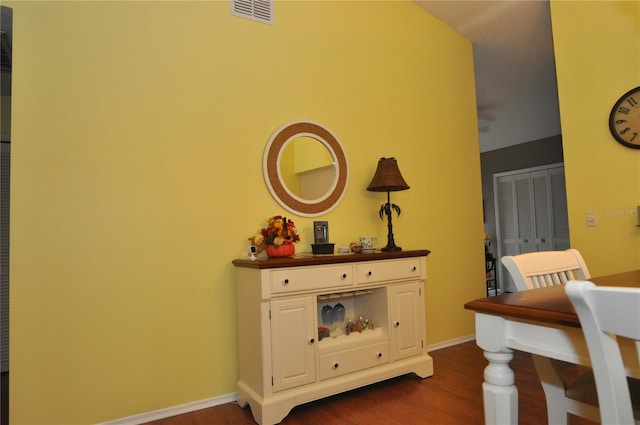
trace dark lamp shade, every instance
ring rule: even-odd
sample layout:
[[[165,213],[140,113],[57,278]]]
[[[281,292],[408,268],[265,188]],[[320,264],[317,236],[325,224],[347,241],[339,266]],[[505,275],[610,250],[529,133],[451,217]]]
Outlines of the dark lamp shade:
[[[377,169],[373,178],[367,189],[368,191],[381,192],[398,191],[405,190],[410,188],[403,178],[398,167],[397,162],[395,158],[381,158],[378,163]]]

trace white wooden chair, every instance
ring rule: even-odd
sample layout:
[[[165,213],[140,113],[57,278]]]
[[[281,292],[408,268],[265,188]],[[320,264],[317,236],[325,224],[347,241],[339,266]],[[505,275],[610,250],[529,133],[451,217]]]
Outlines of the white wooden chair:
[[[549,424],[559,425],[568,423],[568,413],[587,418],[594,421],[599,421],[599,412],[593,374],[590,369],[541,356],[533,355],[532,357],[546,397],[548,420]],[[501,261],[511,276],[518,291],[563,284],[575,279],[588,280],[590,276],[588,269],[579,251],[572,249],[562,251],[546,251],[527,253],[514,256],[502,256]],[[568,380],[563,378],[563,371],[576,369],[579,373],[575,379]]]
[[[518,291],[562,284],[566,283],[571,280],[590,280],[590,275],[586,265],[579,251],[573,249],[569,249],[565,251],[546,251],[527,253],[515,256],[503,256],[501,260],[511,276],[515,284]]]
[[[627,338],[635,341],[635,354],[640,365],[640,288],[600,287],[591,282],[571,281],[564,287],[578,315],[587,344],[594,374],[600,408],[601,422],[605,424],[627,424],[640,423],[636,418],[640,418],[640,381],[635,379],[627,379],[617,336]]]

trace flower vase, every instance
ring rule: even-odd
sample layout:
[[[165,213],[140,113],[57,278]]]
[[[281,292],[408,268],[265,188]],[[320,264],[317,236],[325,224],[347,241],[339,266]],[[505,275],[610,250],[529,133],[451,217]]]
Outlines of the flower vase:
[[[266,246],[267,255],[270,257],[286,257],[291,256],[295,254],[295,246],[292,244],[283,244],[278,246],[270,245]]]

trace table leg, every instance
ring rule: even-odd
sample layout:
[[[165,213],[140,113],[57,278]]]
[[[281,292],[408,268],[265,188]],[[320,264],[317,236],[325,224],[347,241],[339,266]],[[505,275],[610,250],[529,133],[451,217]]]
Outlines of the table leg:
[[[506,321],[503,317],[491,315],[476,313],[476,343],[484,352],[484,356],[490,362],[484,371],[483,392],[486,424],[518,424],[518,393],[515,383],[515,376],[508,364],[513,358],[513,351],[506,347],[505,338],[507,334]]]
[[[513,358],[513,353],[507,349],[502,352],[493,352],[485,351],[484,356],[489,361],[489,365],[485,368],[484,372],[483,395],[484,399],[485,419],[485,424],[517,424],[518,420],[518,393],[515,383],[515,376],[508,364]]]
[[[563,383],[552,363],[551,359],[537,355],[531,355],[544,392],[547,405],[548,423],[556,425],[566,425],[568,420],[567,413],[567,407],[565,399],[565,388]]]

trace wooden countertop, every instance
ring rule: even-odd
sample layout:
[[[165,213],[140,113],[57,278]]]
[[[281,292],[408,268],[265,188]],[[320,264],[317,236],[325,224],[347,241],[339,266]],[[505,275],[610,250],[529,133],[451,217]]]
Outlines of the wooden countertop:
[[[565,292],[564,284],[512,293],[507,293],[497,296],[479,299],[466,303],[465,308],[476,312],[545,322],[576,327],[580,327],[580,322],[570,301]],[[606,286],[640,287],[640,269],[616,274],[588,279],[597,285]]]
[[[415,250],[391,252],[377,252],[369,254],[345,254],[323,255],[314,255],[310,253],[297,254],[290,257],[271,258],[263,260],[233,259],[232,263],[237,267],[243,267],[261,269],[291,267],[315,265],[336,264],[342,263],[392,259],[417,257],[429,255],[430,250],[422,249],[424,250]]]

